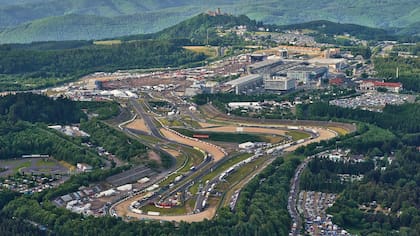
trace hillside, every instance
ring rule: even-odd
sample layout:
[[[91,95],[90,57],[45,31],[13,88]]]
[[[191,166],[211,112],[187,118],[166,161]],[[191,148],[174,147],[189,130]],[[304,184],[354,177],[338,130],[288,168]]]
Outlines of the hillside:
[[[332,22],[324,20],[320,20],[318,21],[314,21],[296,24],[278,26],[277,29],[281,30],[300,29],[298,30],[307,29],[316,31],[321,34],[332,35],[336,35],[343,34],[347,33],[353,36],[356,36],[361,39],[371,40],[372,39],[386,39],[390,40],[391,32],[383,29],[375,28],[354,24],[344,24]]]
[[[420,21],[413,23],[407,27],[403,28],[404,29],[399,29],[397,33],[403,35],[409,35],[420,36]]]
[[[12,29],[7,29],[0,33],[0,43],[26,43],[35,41],[51,41],[74,40],[85,40],[109,38],[129,35],[150,33],[162,30],[162,26],[173,24],[181,20],[186,16],[181,13],[173,12],[175,13],[168,12],[164,18],[159,17],[161,13],[151,12],[127,16],[120,16],[112,18],[90,15],[76,15],[74,14],[62,16],[55,16],[32,21],[16,27]]]
[[[162,0],[158,1],[150,0],[139,1],[133,0],[31,0],[21,0],[11,2],[7,0],[0,0],[0,29],[4,29],[0,36],[0,43],[23,42],[51,40],[90,39],[156,32],[207,10],[213,10],[220,6],[222,11],[238,15],[244,14],[253,19],[270,24],[291,24],[319,20],[326,20],[343,23],[350,23],[383,28],[401,28],[414,26],[414,30],[408,29],[402,31],[415,34],[419,32],[415,27],[420,17],[420,7],[417,0],[403,0],[399,1],[389,0],[374,1],[364,0],[347,1],[343,0],[263,0],[259,1],[251,0],[216,0],[212,1],[196,0]]]
[[[208,32],[210,38],[214,40],[217,36],[215,34],[215,28],[219,27],[228,28],[235,26],[242,25],[246,25],[248,29],[252,30],[256,30],[258,24],[260,24],[244,15],[238,16],[226,15],[222,15],[214,17],[207,14],[200,14],[198,15],[183,21],[173,26],[167,28],[155,33],[147,34],[133,35],[120,38],[126,40],[151,39],[186,39],[191,40],[191,44],[204,44]]]

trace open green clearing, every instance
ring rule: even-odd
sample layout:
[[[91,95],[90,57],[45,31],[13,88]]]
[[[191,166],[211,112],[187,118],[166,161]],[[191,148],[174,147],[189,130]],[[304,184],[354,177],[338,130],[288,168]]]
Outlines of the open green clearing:
[[[238,134],[234,133],[216,132],[204,132],[188,130],[189,129],[174,128],[176,131],[184,135],[191,137],[195,134],[205,134],[209,135],[209,139],[207,140],[224,142],[241,143],[250,141],[253,142],[264,142],[267,140],[263,136],[251,134]]]
[[[37,161],[35,165],[38,167],[52,167],[58,164],[57,163],[57,162],[54,161],[50,159],[41,159]]]
[[[289,131],[288,132],[287,130],[286,135],[291,136],[294,141],[295,141],[302,139],[308,138],[311,136],[307,133],[301,132],[293,130]]]
[[[21,169],[25,168],[29,168],[31,166],[31,162],[30,161],[26,161],[21,163],[13,169],[14,173],[20,172],[21,170]]]
[[[168,208],[159,208],[153,205],[147,205],[141,208],[141,211],[142,209],[144,213],[147,213],[149,211],[155,212],[159,212],[164,215],[182,215],[187,213],[187,209],[186,209],[185,205],[178,206],[167,209]]]

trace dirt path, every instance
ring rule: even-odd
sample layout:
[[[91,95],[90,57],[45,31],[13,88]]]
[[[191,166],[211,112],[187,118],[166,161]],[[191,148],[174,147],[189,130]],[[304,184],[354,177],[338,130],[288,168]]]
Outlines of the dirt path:
[[[215,124],[207,123],[199,122],[199,125],[203,128],[208,128],[218,126]]]
[[[120,203],[121,204],[116,205],[114,209],[118,215],[119,216],[129,216],[131,213],[131,216],[136,213],[131,212],[129,209],[130,204],[135,201],[142,199],[145,194],[140,194],[136,196]]]
[[[146,125],[145,124],[144,120],[142,119],[135,119],[133,122],[129,123],[126,127],[131,129],[140,130],[138,131],[148,132],[146,133],[150,132],[150,131]]]
[[[175,157],[179,157],[181,154],[182,153],[178,151],[173,149],[167,148],[161,148],[170,154]]]
[[[292,146],[284,150],[287,151],[293,151],[300,147],[301,146],[305,146],[311,143],[323,141],[321,140],[328,140],[337,136],[338,135],[334,132],[326,129],[320,128],[311,128],[317,131],[319,135],[319,137],[315,138],[303,143]]]
[[[149,151],[148,154],[148,158],[151,160],[153,160],[160,164],[162,164],[162,162],[161,158],[157,153],[153,151]]]
[[[160,131],[165,137],[173,141],[187,145],[193,147],[197,147],[211,154],[215,162],[217,162],[224,158],[226,155],[216,146],[212,144],[201,141],[199,141],[192,139],[185,138],[178,135],[163,128],[161,128]]]

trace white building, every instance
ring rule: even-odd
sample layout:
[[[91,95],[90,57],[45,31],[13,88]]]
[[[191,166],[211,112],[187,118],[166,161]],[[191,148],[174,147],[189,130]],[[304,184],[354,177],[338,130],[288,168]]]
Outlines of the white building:
[[[252,142],[244,142],[246,143],[242,143],[237,146],[241,149],[250,149],[254,147],[256,145]]]
[[[228,102],[228,107],[233,110],[241,108],[246,109],[256,110],[261,109],[260,103],[258,102],[230,102],[229,104]]]
[[[257,74],[253,74],[253,75],[244,76],[234,80],[227,82],[226,85],[229,85],[236,90],[235,91],[236,94],[240,94],[244,92],[247,92],[248,89],[254,89],[259,86],[263,84],[263,78],[262,76]]]
[[[120,191],[131,191],[133,187],[133,185],[131,184],[127,184],[125,185],[124,185],[117,187],[117,190]]]
[[[81,172],[85,172],[92,171],[92,166],[89,165],[84,163],[77,163],[76,168],[77,166],[77,170]]]
[[[278,76],[276,75],[269,78],[264,79],[264,84],[265,90],[282,91],[287,91],[295,89],[296,85],[296,80],[292,78],[288,78],[283,76]]]
[[[307,61],[311,64],[313,64],[319,66],[324,66],[328,67],[331,72],[339,72],[341,71],[348,66],[347,64],[347,60],[342,58],[314,58]]]

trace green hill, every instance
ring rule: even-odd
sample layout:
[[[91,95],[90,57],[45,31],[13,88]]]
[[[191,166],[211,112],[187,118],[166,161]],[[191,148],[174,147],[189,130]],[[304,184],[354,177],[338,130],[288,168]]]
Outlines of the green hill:
[[[420,21],[417,22],[412,24],[402,29],[399,29],[397,33],[403,35],[407,35],[420,36]]]
[[[19,26],[12,29],[7,29],[0,33],[0,43],[24,43],[40,41],[84,40],[109,38],[137,34],[142,34],[155,32],[164,29],[160,27],[167,25],[177,23],[186,17],[181,13],[175,11],[166,13],[166,17],[160,17],[161,13],[151,12],[127,16],[120,16],[112,18],[90,15],[75,15],[55,16],[33,21]]]
[[[375,28],[354,24],[344,24],[332,22],[324,20],[317,21],[313,21],[304,23],[285,25],[276,28],[280,30],[301,29],[307,29],[316,31],[319,33],[329,35],[338,35],[342,34],[347,33],[353,36],[356,36],[361,39],[371,40],[372,39],[386,39],[390,40],[392,36],[391,32],[383,29]]]
[[[352,1],[342,0],[235,0],[215,0],[211,1],[197,0],[145,0],[141,1],[131,0],[28,0],[19,0],[11,2],[7,0],[0,0],[0,29],[4,29],[0,36],[0,43],[11,42],[24,42],[48,40],[90,39],[156,32],[207,10],[213,10],[220,6],[222,11],[238,15],[244,14],[253,19],[266,23],[279,25],[321,20],[326,20],[343,23],[350,23],[382,28],[402,28],[410,26],[405,32],[413,33],[412,26],[416,29],[416,24],[420,18],[420,6],[417,0],[374,0],[356,0]],[[418,29],[413,31],[418,34]]]
[[[214,17],[207,14],[200,14],[189,19],[183,21],[175,25],[155,33],[147,34],[133,35],[120,38],[126,40],[151,39],[189,39],[194,44],[203,44],[207,36],[207,33],[209,33],[210,38],[215,38],[215,28],[219,27],[224,28],[229,28],[235,26],[242,25],[246,25],[248,29],[253,30],[257,28],[258,23],[254,20],[252,20],[248,17],[244,15],[239,16],[227,15],[221,15]]]

